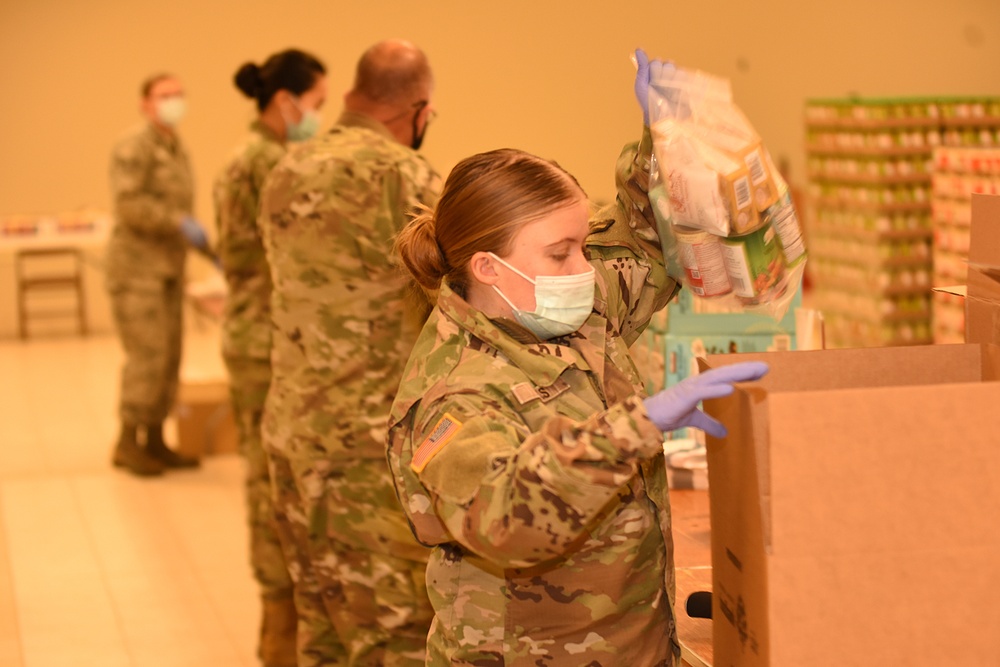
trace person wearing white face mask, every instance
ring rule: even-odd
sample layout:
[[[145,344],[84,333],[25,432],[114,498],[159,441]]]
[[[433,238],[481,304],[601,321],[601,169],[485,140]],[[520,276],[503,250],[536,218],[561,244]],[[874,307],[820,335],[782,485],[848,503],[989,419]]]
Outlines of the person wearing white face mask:
[[[207,249],[207,237],[201,224],[193,217],[193,182],[189,157],[175,129],[187,110],[181,81],[168,73],[147,78],[141,89],[140,110],[146,121],[118,141],[111,156],[110,175],[115,223],[107,249],[106,276],[115,322],[125,353],[119,409],[122,429],[112,457],[114,465],[143,476],[161,474],[165,468],[194,467],[198,461],[178,455],[163,442],[162,423],[174,404],[181,356],[183,279],[187,245],[199,249]]]
[[[294,667],[296,663],[296,637],[297,615],[293,599],[293,585],[276,531],[267,460],[261,444],[260,425],[264,402],[270,383],[271,322],[270,311],[271,284],[270,271],[257,222],[261,189],[268,174],[286,153],[287,142],[305,141],[316,133],[320,123],[319,112],[325,101],[327,88],[325,67],[315,56],[299,50],[289,49],[272,55],[260,66],[251,62],[240,66],[233,79],[240,92],[254,100],[257,112],[246,136],[216,179],[213,192],[218,230],[217,254],[228,285],[222,336],[222,352],[230,378],[231,401],[239,432],[240,450],[247,462],[245,490],[250,534],[250,562],[260,588],[262,612],[258,650],[264,667]]]
[[[441,289],[437,304],[414,347],[389,417],[388,457],[399,498],[418,540],[434,547],[426,572],[435,618],[428,637],[426,665],[512,664],[673,666],[680,662],[673,603],[673,550],[662,432],[693,425],[722,438],[725,428],[697,408],[699,401],[733,392],[732,383],[757,379],[767,371],[765,364],[739,364],[708,372],[649,397],[629,351],[657,309],[663,308],[680,287],[666,270],[648,195],[652,141],[645,126],[640,143],[627,146],[618,161],[616,203],[591,216],[586,196],[576,180],[555,163],[518,150],[500,149],[460,161],[447,179],[438,205],[404,228],[395,247],[410,275],[428,290]],[[643,103],[651,65],[640,50],[636,97]]]

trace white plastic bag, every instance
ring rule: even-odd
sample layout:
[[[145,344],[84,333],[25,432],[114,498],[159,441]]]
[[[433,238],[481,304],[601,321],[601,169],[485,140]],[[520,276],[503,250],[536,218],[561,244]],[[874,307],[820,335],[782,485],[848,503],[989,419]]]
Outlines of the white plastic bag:
[[[650,127],[654,146],[654,165],[649,194],[657,220],[669,272],[696,295],[705,298],[726,299],[746,310],[762,311],[780,320],[797,290],[804,270],[806,255],[801,229],[786,183],[778,173],[762,141],[742,111],[733,103],[729,81],[703,72],[676,67],[665,67],[649,88]]]

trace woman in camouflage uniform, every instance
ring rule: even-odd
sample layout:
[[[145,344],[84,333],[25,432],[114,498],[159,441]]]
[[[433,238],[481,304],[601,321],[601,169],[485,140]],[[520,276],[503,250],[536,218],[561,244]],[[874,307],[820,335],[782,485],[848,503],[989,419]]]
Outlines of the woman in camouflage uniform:
[[[722,436],[723,427],[696,409],[699,400],[732,392],[731,382],[755,378],[766,370],[759,364],[741,366],[720,376],[710,372],[644,400],[643,383],[627,351],[651,318],[677,291],[677,282],[667,275],[647,195],[652,140],[646,129],[639,145],[627,146],[618,162],[618,201],[588,220],[588,205],[578,182],[555,164],[520,151],[501,150],[470,157],[452,170],[437,208],[414,221],[396,241],[401,258],[421,285],[440,289],[440,298],[412,353],[390,419],[389,458],[399,496],[419,540],[435,547],[427,567],[427,587],[436,616],[428,638],[427,665],[674,665],[679,654],[673,610],[674,589],[669,502],[662,448],[664,430],[695,425]],[[639,84],[647,74],[643,57]]]
[[[296,612],[292,597],[292,584],[274,527],[268,464],[261,443],[261,416],[270,381],[271,322],[270,313],[271,278],[257,222],[260,193],[266,176],[286,152],[286,142],[305,140],[318,129],[318,112],[326,97],[325,67],[315,57],[301,51],[289,50],[272,55],[261,67],[253,63],[244,64],[235,75],[236,88],[257,102],[258,116],[251,125],[249,136],[243,141],[217,179],[214,190],[219,237],[218,255],[230,289],[224,317],[222,351],[230,377],[232,403],[238,426],[241,452],[248,462],[246,488],[251,541],[251,563],[261,591],[263,609],[259,652],[265,667],[290,667],[296,664]]]

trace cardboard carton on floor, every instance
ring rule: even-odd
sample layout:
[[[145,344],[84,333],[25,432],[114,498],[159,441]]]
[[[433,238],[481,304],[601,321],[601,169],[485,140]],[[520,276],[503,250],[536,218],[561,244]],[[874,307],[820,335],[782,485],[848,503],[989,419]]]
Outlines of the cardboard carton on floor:
[[[177,424],[177,451],[184,455],[199,458],[205,455],[236,452],[238,448],[237,430],[231,409],[228,384],[225,380],[199,379],[182,379],[174,412]]]
[[[706,403],[706,410],[729,427],[729,437],[708,442],[712,538],[714,666],[883,665],[1000,665],[1000,532],[995,527],[1000,508],[1000,353],[996,345],[958,345],[710,356],[705,368],[754,359],[767,360],[772,370],[761,382],[740,386],[732,396]]]

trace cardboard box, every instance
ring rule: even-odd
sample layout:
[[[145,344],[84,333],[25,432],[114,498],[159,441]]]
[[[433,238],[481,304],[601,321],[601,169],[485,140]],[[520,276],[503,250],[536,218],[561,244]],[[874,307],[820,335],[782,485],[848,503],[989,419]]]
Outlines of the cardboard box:
[[[707,402],[704,407],[731,431],[725,440],[708,439],[712,538],[714,663],[717,667],[771,665],[995,665],[1000,655],[1000,606],[995,601],[1000,585],[1000,535],[994,526],[1000,511],[1000,432],[996,415],[1000,401],[1000,346],[969,344],[713,356],[702,365],[709,368],[752,359],[768,361],[772,370],[761,382],[740,386],[731,397]]]
[[[237,430],[231,407],[228,385],[227,381],[200,379],[196,380],[182,379],[178,392],[175,414],[177,425],[177,449],[180,454],[199,458],[206,455],[238,452],[238,441]]]
[[[957,296],[965,299],[965,342],[983,343],[988,342],[1000,343],[1000,195],[972,194],[970,243],[966,285],[943,287],[937,287],[934,291]]]
[[[972,194],[972,222],[969,253],[968,290],[966,301],[966,342],[1000,342],[1000,195]]]

